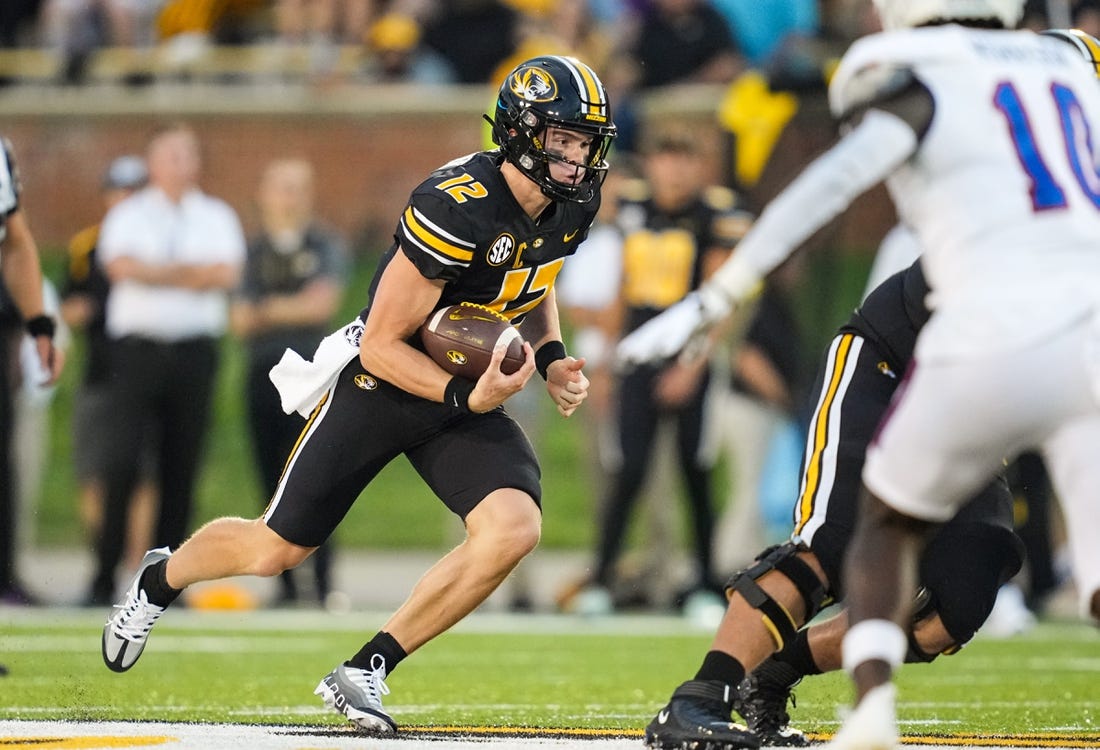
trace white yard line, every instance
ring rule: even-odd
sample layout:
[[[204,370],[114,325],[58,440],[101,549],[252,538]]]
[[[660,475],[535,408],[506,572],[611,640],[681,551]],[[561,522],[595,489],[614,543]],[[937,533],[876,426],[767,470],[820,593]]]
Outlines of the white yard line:
[[[114,748],[184,750],[324,750],[332,748],[351,750],[468,750],[475,748],[516,749],[541,748],[561,750],[639,750],[642,746],[640,736],[612,737],[582,730],[557,732],[543,736],[517,736],[506,730],[488,730],[466,736],[456,729],[408,730],[393,738],[378,738],[358,734],[350,729],[321,727],[141,722],[0,721],[0,747],[5,749],[46,750]],[[931,750],[955,750],[960,747],[979,747],[991,750],[1057,750],[1097,746],[1068,739],[1063,743],[1048,737],[1034,739],[1034,745],[1025,737],[1013,738],[1000,745],[981,739],[961,735],[958,739],[915,738],[904,741],[903,745]]]
[[[351,730],[305,727],[119,722],[68,722],[0,721],[0,747],[42,750],[56,748],[167,748],[173,750],[316,750],[331,748],[346,748],[350,750],[467,750],[480,747],[497,748],[543,748],[601,750],[638,750],[642,745],[638,738],[617,739],[552,737],[479,736],[472,738],[463,738],[450,734],[409,733],[390,739],[381,739],[357,734]]]

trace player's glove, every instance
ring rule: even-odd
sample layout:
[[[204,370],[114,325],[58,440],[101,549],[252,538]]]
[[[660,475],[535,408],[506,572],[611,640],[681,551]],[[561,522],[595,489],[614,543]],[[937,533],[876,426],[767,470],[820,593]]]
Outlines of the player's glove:
[[[731,303],[723,294],[704,286],[690,294],[629,334],[620,341],[616,351],[617,364],[621,367],[630,367],[645,363],[665,360],[674,356],[728,315],[731,311]]]

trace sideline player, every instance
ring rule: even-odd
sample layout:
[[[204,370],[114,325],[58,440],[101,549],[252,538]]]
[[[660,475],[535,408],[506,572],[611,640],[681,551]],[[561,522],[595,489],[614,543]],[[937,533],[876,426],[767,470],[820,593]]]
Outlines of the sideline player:
[[[1080,552],[1098,484],[1090,451],[1100,437],[1096,351],[1100,259],[1094,244],[1100,233],[1100,201],[1092,142],[1100,120],[1100,95],[1093,76],[1063,44],[1026,31],[1012,31],[1022,12],[1023,0],[875,0],[886,32],[857,41],[845,56],[830,86],[830,105],[848,132],[773,201],[735,255],[694,300],[621,347],[627,360],[659,348],[673,336],[681,346],[708,317],[721,316],[809,235],[868,188],[885,178],[901,218],[916,231],[925,253],[921,262],[934,293],[931,318],[918,338],[913,367],[869,450],[863,474],[864,504],[845,564],[851,626],[843,642],[843,665],[855,681],[859,702],[833,741],[838,748],[887,748],[897,743],[893,673],[905,656],[907,641],[902,628],[917,556],[930,530],[950,517],[964,499],[1016,454],[1032,446],[1042,449]],[[1100,569],[1094,556],[1077,573],[1084,607],[1100,618]],[[800,602],[791,615],[803,623],[814,611]]]
[[[553,283],[564,262],[585,237],[600,204],[600,187],[607,169],[606,155],[616,132],[604,87],[592,69],[572,57],[542,56],[523,62],[502,83],[495,111],[494,138],[501,148],[460,158],[432,173],[413,193],[371,287],[371,300],[359,319],[323,340],[311,363],[287,356],[273,371],[285,409],[305,411],[309,419],[270,504],[260,519],[221,518],[206,525],[173,553],[154,549],[103,630],[103,658],[116,672],[129,669],[141,653],[151,627],[182,589],[195,582],[245,574],[272,576],[301,563],[331,534],[362,490],[383,467],[402,452],[441,499],[466,524],[467,538],[422,576],[403,605],[362,649],[322,679],[315,692],[364,731],[387,734],[397,730],[380,699],[390,691],[384,680],[403,659],[480,605],[539,540],[541,517],[540,471],[534,452],[520,428],[501,407],[538,369],[561,416],[569,417],[584,400],[588,387],[581,361],[568,356],[561,340]],[[526,364],[510,376],[499,371],[504,349],[495,352],[489,369],[476,382],[448,375],[419,348],[416,330],[435,309],[462,301],[489,305],[523,327]]]

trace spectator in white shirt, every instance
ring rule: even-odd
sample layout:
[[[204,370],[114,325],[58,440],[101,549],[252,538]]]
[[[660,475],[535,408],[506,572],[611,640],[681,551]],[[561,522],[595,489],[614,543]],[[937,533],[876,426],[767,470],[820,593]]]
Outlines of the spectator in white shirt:
[[[97,569],[88,600],[90,604],[110,603],[115,595],[115,574],[124,546],[129,498],[138,475],[135,460],[149,434],[156,440],[160,503],[153,535],[154,546],[178,547],[190,525],[195,481],[203,450],[218,360],[218,339],[226,331],[228,293],[238,285],[245,255],[245,239],[237,216],[226,203],[199,190],[200,150],[196,134],[187,126],[175,124],[156,132],[148,147],[149,186],[109,210],[101,230],[98,260],[111,282],[107,311],[110,391],[116,404],[103,428],[103,438],[111,447],[106,467],[104,520],[96,544]]]

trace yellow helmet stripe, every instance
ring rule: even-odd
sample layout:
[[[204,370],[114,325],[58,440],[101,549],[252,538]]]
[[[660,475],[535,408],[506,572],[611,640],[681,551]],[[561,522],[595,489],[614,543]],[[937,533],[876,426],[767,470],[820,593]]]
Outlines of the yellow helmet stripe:
[[[607,105],[606,96],[602,85],[595,73],[585,64],[575,58],[560,56],[556,57],[568,70],[581,91],[585,94],[582,98],[582,104],[585,116],[590,119],[606,122],[607,118]]]
[[[432,231],[433,226],[426,219],[422,220],[410,205],[404,213],[403,220],[406,230],[406,234],[412,239],[450,258],[463,263],[468,263],[472,261],[473,255],[472,245],[464,247],[446,240],[438,233]]]

